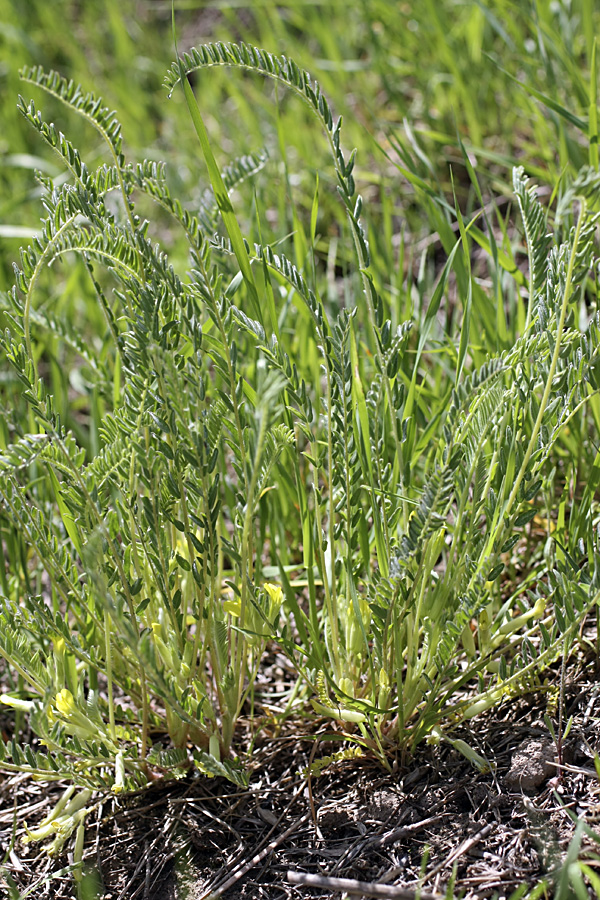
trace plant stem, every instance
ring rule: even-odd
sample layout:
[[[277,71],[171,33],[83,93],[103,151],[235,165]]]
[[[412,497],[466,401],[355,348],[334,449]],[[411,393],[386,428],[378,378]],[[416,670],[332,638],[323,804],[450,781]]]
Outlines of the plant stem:
[[[104,615],[105,651],[107,685],[109,724],[109,732],[112,740],[116,745],[116,731],[114,709],[113,687],[112,674],[112,660],[110,636],[111,632],[111,625],[109,612],[105,608]]]
[[[245,628],[249,572],[247,571],[251,565],[248,551],[251,544],[250,535],[254,510],[254,496],[259,474],[260,461],[266,436],[268,416],[268,411],[264,407],[260,412],[259,427],[250,482],[248,490],[242,537],[241,576],[240,627]],[[234,663],[234,677],[238,677],[238,687],[237,694],[238,698],[242,695],[246,668],[246,659],[241,659],[246,647],[246,641],[234,632],[232,639]]]

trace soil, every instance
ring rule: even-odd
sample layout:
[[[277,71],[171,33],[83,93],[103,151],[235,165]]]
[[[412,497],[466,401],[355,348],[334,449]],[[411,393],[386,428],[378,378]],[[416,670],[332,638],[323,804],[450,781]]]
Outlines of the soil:
[[[595,661],[572,663],[565,690],[565,722],[572,715],[572,726],[562,749],[563,767],[558,766],[557,748],[543,719],[549,704],[543,691],[510,701],[453,733],[490,761],[492,770],[482,774],[449,744],[423,745],[406,765],[397,764],[392,775],[367,758],[331,764],[320,776],[305,777],[309,763],[340,750],[340,742],[330,740],[331,730],[315,736],[298,737],[297,730],[268,737],[251,753],[249,788],[191,773],[182,780],[157,785],[133,795],[105,798],[88,824],[84,859],[91,872],[78,896],[98,896],[108,900],[206,900],[210,897],[294,900],[348,896],[415,898],[442,897],[450,884],[450,896],[508,898],[520,884],[534,885],[546,878],[550,898],[576,827],[573,816],[587,823],[600,840],[600,784],[592,759],[600,750],[600,682]],[[67,867],[69,857],[51,861],[38,845],[21,843],[25,819],[30,827],[44,816],[62,788],[53,785],[51,793],[21,775],[0,783],[0,841],[6,869],[21,892],[31,887],[34,900],[59,900],[77,896]],[[579,854],[598,868],[600,846],[584,834]]]

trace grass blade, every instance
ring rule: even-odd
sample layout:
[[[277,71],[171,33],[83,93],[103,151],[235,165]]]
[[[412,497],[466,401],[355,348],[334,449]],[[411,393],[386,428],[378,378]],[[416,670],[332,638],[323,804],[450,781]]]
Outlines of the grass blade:
[[[219,167],[212,151],[207,131],[197,102],[184,70],[183,65],[178,53],[175,29],[174,4],[172,10],[173,39],[180,70],[180,78],[189,112],[206,162],[213,192],[241,272],[248,289],[255,315],[262,323],[258,293],[252,270],[248,253],[231,200],[226,189]]]

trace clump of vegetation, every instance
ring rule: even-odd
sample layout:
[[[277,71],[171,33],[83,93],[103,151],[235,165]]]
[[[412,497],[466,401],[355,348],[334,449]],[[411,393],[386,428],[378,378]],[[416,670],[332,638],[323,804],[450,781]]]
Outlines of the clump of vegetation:
[[[355,156],[342,153],[340,130],[318,85],[292,62],[245,45],[208,45],[185,55],[168,76],[169,88],[190,71],[216,65],[238,66],[272,76],[308,102],[324,127],[352,234],[363,297],[333,317],[295,264],[269,247],[245,245],[228,193],[249,167],[235,164],[224,182],[212,156],[197,108],[193,108],[227,237],[208,239],[211,207],[194,216],[169,194],[162,165],[125,163],[118,120],[90,94],[39,68],[23,75],[86,117],[105,139],[113,160],[91,173],[69,140],[23,100],[20,110],[65,162],[72,179],[61,187],[40,176],[47,217],[39,237],[22,253],[3,350],[23,385],[29,423],[2,455],[2,494],[22,554],[39,575],[36,591],[16,565],[6,579],[1,652],[21,678],[20,692],[3,695],[3,702],[26,708],[49,753],[3,749],[4,764],[96,786],[133,787],[152,770],[186,764],[189,744],[200,767],[233,775],[229,753],[237,720],[254,685],[266,641],[275,639],[314,698],[316,712],[352,726],[356,739],[386,762],[390,752],[415,745],[445,722],[471,716],[516,690],[558,656],[598,597],[593,529],[587,535],[592,560],[582,568],[551,542],[535,590],[501,594],[507,556],[543,503],[553,506],[548,461],[562,433],[596,389],[597,321],[591,320],[582,334],[571,311],[586,285],[592,262],[600,175],[585,168],[561,198],[561,225],[549,237],[546,216],[521,169],[513,176],[528,241],[530,274],[525,332],[510,349],[467,371],[470,326],[468,296],[454,366],[454,384],[430,421],[419,423],[418,359],[439,304],[454,255],[444,269],[410,354],[411,321],[394,328],[370,276],[368,243],[360,222],[362,202],[353,178]],[[63,423],[43,380],[31,337],[37,328],[53,328],[81,357],[88,385],[105,403],[100,449],[90,461]],[[73,251],[83,258],[106,321],[106,335],[97,348],[81,343],[74,328],[35,311],[35,283],[42,267]],[[135,211],[134,192],[146,192],[173,215],[188,237],[193,268],[185,278],[175,271]],[[458,211],[464,272],[469,271],[468,230]],[[456,700],[459,690],[479,677],[477,696]],[[97,265],[107,267],[116,283],[110,296]],[[167,733],[173,749],[158,750],[153,739]],[[302,355],[285,332],[303,332]],[[283,321],[279,309],[293,294],[296,304]],[[304,603],[288,573],[306,583]],[[542,651],[535,651],[530,635],[542,632]]]
[[[0,768],[71,783],[68,794],[30,839],[45,839],[61,825],[50,849],[56,853],[76,828],[80,836],[96,788],[121,793],[196,768],[244,784],[246,776],[236,729],[241,717],[260,729],[261,712],[330,719],[344,739],[387,766],[425,740],[448,740],[483,770],[489,762],[452,735],[452,727],[535,685],[546,668],[568,655],[588,613],[600,610],[600,549],[595,491],[600,463],[593,439],[600,419],[595,245],[600,195],[595,119],[590,115],[588,165],[561,178],[556,187],[556,213],[541,203],[523,167],[513,169],[513,188],[526,242],[527,276],[520,270],[506,224],[489,216],[467,151],[459,144],[478,209],[466,211],[426,183],[399,144],[394,158],[419,194],[448,251],[447,260],[419,301],[421,316],[404,316],[373,260],[356,179],[357,151],[344,152],[342,126],[317,82],[291,60],[241,42],[206,44],[183,54],[165,79],[169,91],[183,87],[213,187],[195,210],[173,194],[164,163],[126,160],[119,121],[98,97],[53,72],[26,68],[21,77],[85,119],[106,144],[108,160],[96,167],[31,102],[19,99],[20,112],[62,161],[67,178],[36,174],[44,208],[44,223],[15,268],[15,287],[4,297],[2,351],[21,390],[15,413],[4,410],[1,455],[0,654],[8,664],[1,702],[27,718],[38,745],[0,741]],[[306,231],[299,221],[292,254],[262,240],[259,192],[251,193],[258,241],[248,243],[234,205],[245,182],[269,181],[272,162],[263,151],[219,169],[187,76],[225,66],[271,80],[307,106],[321,126],[332,169],[313,185]],[[63,262],[96,298],[87,322],[70,321],[35,301],[47,269]],[[323,199],[333,181],[344,216],[344,296],[323,296],[322,260],[332,245],[318,232]],[[275,696],[260,667],[273,645],[287,658],[292,676],[286,693]],[[154,238],[167,221],[186,237],[190,265],[169,256]],[[493,290],[487,294],[473,265],[473,246],[482,247]],[[441,310],[448,312],[450,284],[456,292],[457,332],[440,329]],[[61,382],[57,359],[69,360],[75,374]]]

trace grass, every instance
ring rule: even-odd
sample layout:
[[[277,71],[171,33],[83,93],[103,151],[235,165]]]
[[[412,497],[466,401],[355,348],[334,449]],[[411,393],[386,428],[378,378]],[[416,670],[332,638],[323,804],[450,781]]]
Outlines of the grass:
[[[231,4],[175,9],[183,59],[170,67],[169,8],[109,3],[101,26],[66,1],[60,10],[86,40],[64,40],[57,8],[32,1],[24,14],[3,1],[2,100],[24,94],[3,135],[2,192],[2,316],[0,653],[7,662],[1,700],[15,711],[15,742],[1,745],[2,767],[75,786],[53,818],[62,824],[53,853],[77,830],[79,851],[95,788],[120,793],[190,766],[245,783],[235,728],[241,716],[265,706],[288,718],[330,720],[342,737],[389,768],[425,739],[450,741],[482,769],[488,762],[452,735],[452,727],[536,684],[547,667],[569,656],[587,615],[598,616],[598,329],[594,267],[600,177],[598,170],[594,5],[415,3],[399,10],[373,3],[262,4],[259,13]],[[264,652],[275,641],[298,678],[277,698],[261,675]],[[26,720],[46,749],[35,751],[17,740]],[[208,28],[212,42],[190,49],[194,32]],[[28,232],[38,235],[19,257],[17,247]],[[165,71],[171,102],[157,86]],[[345,27],[323,27],[324,14]],[[48,838],[49,821],[34,836]]]

